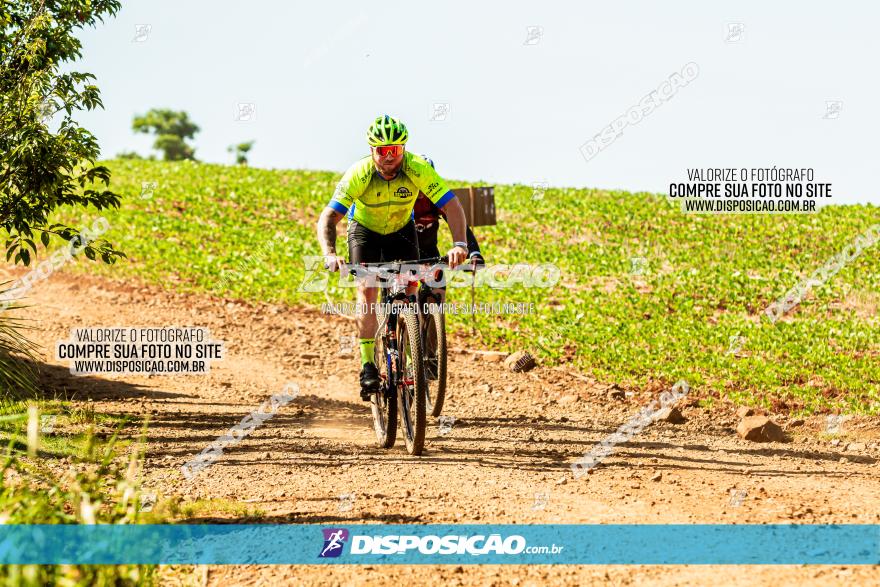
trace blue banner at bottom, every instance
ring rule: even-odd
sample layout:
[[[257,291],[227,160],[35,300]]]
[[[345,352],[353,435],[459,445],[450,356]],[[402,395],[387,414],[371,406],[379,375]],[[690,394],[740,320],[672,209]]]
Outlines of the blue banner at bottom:
[[[880,525],[349,525],[0,525],[0,564],[371,564],[665,564],[762,564],[880,565]]]

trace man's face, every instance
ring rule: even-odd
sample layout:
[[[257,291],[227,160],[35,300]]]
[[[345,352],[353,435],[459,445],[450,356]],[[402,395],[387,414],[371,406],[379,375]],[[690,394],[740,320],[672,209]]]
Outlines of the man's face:
[[[384,177],[391,178],[397,174],[403,162],[404,156],[404,149],[403,145],[393,145],[389,147],[371,147],[373,161],[376,168]]]

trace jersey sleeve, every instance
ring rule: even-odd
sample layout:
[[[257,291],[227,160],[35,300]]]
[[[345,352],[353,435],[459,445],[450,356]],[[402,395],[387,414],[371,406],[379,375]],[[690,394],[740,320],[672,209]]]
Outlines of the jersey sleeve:
[[[369,166],[364,165],[364,160],[361,160],[349,168],[338,183],[332,196],[327,206],[344,215],[354,203],[363,194],[370,179],[371,175]]]
[[[407,165],[406,172],[412,181],[427,198],[438,207],[444,206],[454,195],[448,187],[446,183],[423,157],[413,154],[408,154],[406,165]]]

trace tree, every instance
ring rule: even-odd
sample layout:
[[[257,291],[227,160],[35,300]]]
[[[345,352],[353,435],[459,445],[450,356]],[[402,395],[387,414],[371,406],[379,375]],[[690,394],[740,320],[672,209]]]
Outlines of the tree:
[[[173,111],[169,109],[151,109],[147,114],[136,116],[133,121],[133,131],[147,134],[152,133],[157,136],[153,146],[156,150],[163,151],[165,161],[172,161],[188,159],[194,161],[194,148],[185,142],[192,138],[201,129],[190,120],[187,113],[183,111]]]
[[[154,160],[156,156],[150,155],[147,157],[143,157],[138,153],[134,151],[124,151],[117,153],[116,159],[137,160]]]
[[[256,141],[250,141],[248,142],[240,143],[237,145],[230,145],[227,150],[235,155],[237,164],[244,165],[248,165],[247,155]]]
[[[101,153],[96,138],[73,119],[75,112],[103,107],[93,74],[72,71],[62,74],[61,65],[81,58],[81,42],[73,35],[76,30],[95,25],[120,10],[118,0],[0,0],[0,225],[6,232],[6,258],[28,266],[37,249],[35,233],[45,247],[55,238],[81,245],[88,240],[77,229],[49,221],[52,212],[63,205],[92,206],[99,210],[119,207],[119,196],[108,189],[111,172],[104,166],[94,164]],[[125,256],[104,239],[86,243],[83,250],[90,260],[99,254],[104,262],[111,263]]]

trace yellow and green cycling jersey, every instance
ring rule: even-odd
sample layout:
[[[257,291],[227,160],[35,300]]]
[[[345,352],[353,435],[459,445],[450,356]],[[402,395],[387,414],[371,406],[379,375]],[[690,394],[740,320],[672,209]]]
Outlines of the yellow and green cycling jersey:
[[[371,156],[367,156],[357,162],[347,170],[338,184],[328,206],[344,215],[353,207],[350,218],[372,231],[385,235],[395,232],[404,227],[411,220],[414,205],[420,191],[439,207],[443,207],[454,195],[424,157],[405,151],[403,162],[397,176],[390,180],[385,180],[375,168]]]

